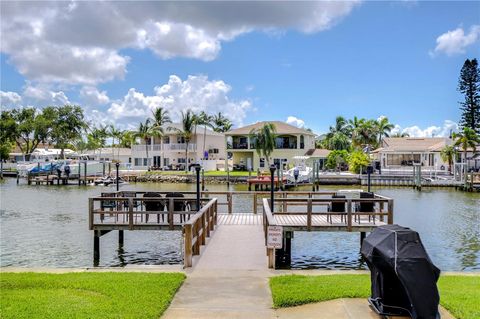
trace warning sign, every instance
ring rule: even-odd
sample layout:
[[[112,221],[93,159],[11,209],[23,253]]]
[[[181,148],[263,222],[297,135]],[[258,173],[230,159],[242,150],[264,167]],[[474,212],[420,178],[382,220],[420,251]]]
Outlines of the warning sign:
[[[283,240],[283,227],[281,226],[268,226],[267,233],[267,248],[281,249],[282,248]]]

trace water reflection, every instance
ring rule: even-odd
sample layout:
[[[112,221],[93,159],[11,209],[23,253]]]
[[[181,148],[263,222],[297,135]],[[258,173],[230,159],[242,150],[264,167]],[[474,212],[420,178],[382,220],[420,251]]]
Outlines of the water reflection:
[[[0,187],[0,266],[20,266],[83,267],[92,266],[93,254],[93,233],[88,230],[87,198],[108,190],[100,187],[56,186],[38,186],[16,185],[14,179],[7,179]],[[443,270],[480,270],[480,193],[466,193],[444,188],[427,189],[417,192],[409,188],[373,188],[375,192],[395,199],[394,222],[418,231],[433,262]],[[117,230],[101,237],[99,266],[123,266],[131,264],[177,264],[182,262],[182,234],[178,231],[124,231],[124,246],[119,246]],[[363,269],[365,265],[360,258],[360,235],[356,233],[319,233],[297,232],[292,242],[292,268]],[[132,190],[165,191],[175,190],[180,191],[194,190],[194,186],[186,184],[132,184],[127,187]],[[234,198],[234,212],[246,212],[251,210],[252,204],[250,199]],[[226,185],[207,185],[210,191],[223,191],[227,189]],[[247,190],[246,185],[231,185],[230,190]],[[328,190],[350,188],[346,186],[321,187]]]

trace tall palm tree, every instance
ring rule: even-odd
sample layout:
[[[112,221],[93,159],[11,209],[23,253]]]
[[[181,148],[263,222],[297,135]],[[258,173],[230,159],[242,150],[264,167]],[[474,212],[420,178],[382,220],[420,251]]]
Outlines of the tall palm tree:
[[[123,130],[119,141],[120,146],[127,148],[132,148],[130,147],[134,144],[135,136],[135,132],[127,130],[124,131]]]
[[[152,113],[153,117],[153,121],[152,125],[154,130],[156,130],[158,136],[163,136],[164,134],[164,127],[167,123],[171,123],[172,122],[168,111],[161,107],[157,107]],[[160,163],[163,163],[164,159],[163,141],[161,142],[162,146],[162,152],[161,156]]]
[[[212,118],[212,127],[215,132],[218,132],[223,133],[228,131],[232,128],[232,124],[230,120],[228,118],[224,117],[222,113],[220,112],[218,113],[213,115]]]
[[[100,151],[99,157],[100,159],[102,154],[102,150],[106,145],[106,140],[108,136],[107,129],[107,127],[100,125],[98,128],[94,126],[94,127],[90,129],[90,133],[87,134],[87,143],[89,148],[93,150],[95,155],[96,150],[99,149]]]
[[[463,158],[466,164],[467,160],[467,150],[469,147],[473,149],[473,153],[477,152],[476,151],[476,145],[480,143],[480,136],[476,134],[476,132],[472,129],[468,127],[464,127],[463,132],[457,133],[453,133],[452,135],[455,141],[453,146],[460,146],[463,151],[464,156],[463,157]]]
[[[382,117],[376,121],[376,125],[378,136],[378,144],[381,145],[383,137],[389,137],[389,135],[394,126],[392,123],[390,123],[387,117]]]
[[[197,123],[204,126],[203,138],[203,142],[202,159],[205,158],[206,140],[206,134],[207,126],[211,126],[212,121],[213,117],[208,115],[206,112],[203,111],[199,113],[199,114],[197,117]]]
[[[336,116],[335,126],[330,126],[329,131],[326,135],[325,142],[329,149],[338,150],[345,150],[349,148],[350,142],[349,138],[351,134],[351,130],[349,125],[345,119],[345,118],[341,116]]]
[[[375,120],[371,120],[361,119],[357,130],[356,135],[354,140],[352,140],[353,144],[358,147],[363,147],[371,145],[377,145],[377,125]]]
[[[148,143],[151,137],[158,135],[158,131],[154,129],[154,128],[151,123],[150,119],[146,119],[145,122],[140,122],[137,130],[134,134],[134,136],[143,139],[145,143],[145,147],[147,160],[147,168],[149,163]]]
[[[117,142],[117,159],[119,159],[119,147],[120,139],[122,135],[122,131],[118,129],[117,129],[113,124],[108,127],[109,129],[108,133],[109,135],[112,139],[112,157],[114,157],[114,151],[115,139]]]
[[[261,128],[253,129],[250,133],[250,138],[254,143],[255,148],[257,153],[261,158],[262,154],[264,156],[267,162],[267,166],[269,166],[270,155],[273,151],[275,147],[276,133],[276,126],[272,123],[265,123]]]
[[[153,118],[153,122],[151,123],[154,129],[158,130],[162,135],[164,133],[163,126],[168,123],[172,122],[167,110],[161,107],[159,107],[152,111]]]
[[[184,112],[181,112],[182,120],[181,119],[182,126],[181,130],[173,127],[169,127],[169,130],[177,131],[175,132],[179,135],[182,136],[185,141],[186,146],[185,151],[185,171],[188,172],[188,147],[194,133],[195,128],[196,124],[196,118],[193,112],[189,109]]]
[[[451,168],[453,161],[457,154],[457,152],[454,146],[452,145],[447,145],[441,150],[440,155],[441,157],[444,162],[448,162],[449,168],[448,170],[451,175]]]

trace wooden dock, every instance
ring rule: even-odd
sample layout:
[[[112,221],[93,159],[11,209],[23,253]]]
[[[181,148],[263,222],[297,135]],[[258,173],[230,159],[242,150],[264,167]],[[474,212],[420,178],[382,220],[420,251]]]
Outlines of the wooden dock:
[[[147,230],[182,231],[184,235],[184,267],[191,267],[193,263],[193,256],[200,254],[200,247],[207,244],[207,240],[217,227],[232,225],[259,225],[264,228],[266,244],[268,226],[279,226],[283,228],[284,247],[280,250],[267,249],[270,267],[280,267],[290,262],[290,246],[294,231],[320,231],[359,232],[361,240],[365,237],[365,233],[371,231],[376,227],[393,223],[393,200],[379,195],[372,198],[353,199],[331,198],[336,192],[275,192],[275,205],[272,211],[268,198],[271,192],[228,191],[224,192],[201,192],[201,210],[196,209],[196,192],[171,193],[167,192],[154,192],[154,198],[151,192],[129,191],[103,193],[97,197],[89,198],[89,229],[94,232],[94,264],[98,265],[100,249],[100,237],[113,230],[119,231],[119,245],[123,245],[124,239],[123,231]],[[246,212],[240,212],[240,207],[235,207],[235,202],[242,196],[243,203],[251,203]],[[338,205],[345,208],[338,211]],[[336,204],[337,210],[331,210]],[[259,208],[263,209],[260,213]]]

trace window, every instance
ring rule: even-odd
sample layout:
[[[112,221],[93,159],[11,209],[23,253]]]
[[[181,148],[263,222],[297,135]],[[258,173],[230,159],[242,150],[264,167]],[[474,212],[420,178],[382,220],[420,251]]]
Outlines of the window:
[[[143,158],[143,166],[148,166],[148,158]]]
[[[260,158],[260,168],[264,168],[265,166],[265,159],[264,158]]]
[[[140,158],[135,158],[134,161],[135,166],[141,166],[141,163],[142,159]]]
[[[164,136],[163,139],[163,143],[166,144],[170,144],[170,137],[168,136]]]
[[[185,158],[178,158],[178,163],[185,163]]]
[[[300,148],[303,149],[304,149],[305,146],[304,141],[304,137],[302,134],[300,137]]]
[[[177,136],[177,143],[182,144],[186,143],[185,142],[185,138],[182,136]]]
[[[421,155],[419,154],[387,154],[387,165],[395,165],[408,166],[412,166],[414,162],[415,163],[420,163],[421,159]]]

